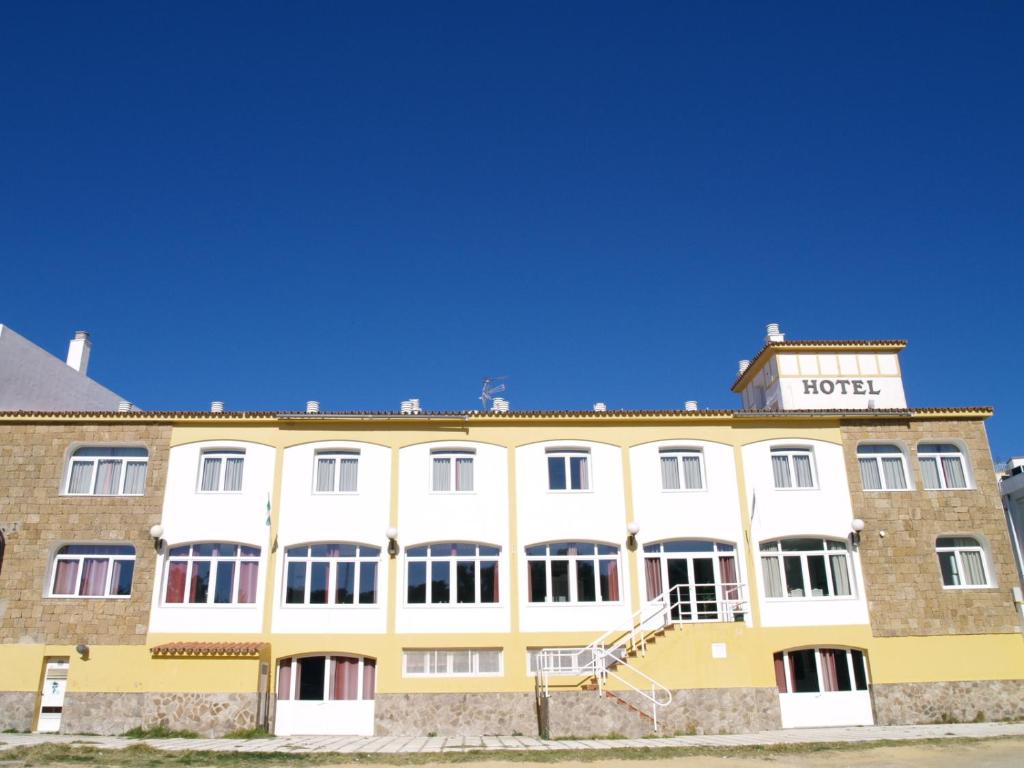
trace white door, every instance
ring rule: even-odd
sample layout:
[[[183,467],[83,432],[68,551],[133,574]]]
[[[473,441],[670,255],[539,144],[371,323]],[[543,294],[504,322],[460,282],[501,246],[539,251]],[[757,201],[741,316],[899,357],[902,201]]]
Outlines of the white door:
[[[68,675],[69,663],[67,658],[51,659],[47,662],[40,700],[40,708],[37,728],[37,732],[57,732],[60,728]]]

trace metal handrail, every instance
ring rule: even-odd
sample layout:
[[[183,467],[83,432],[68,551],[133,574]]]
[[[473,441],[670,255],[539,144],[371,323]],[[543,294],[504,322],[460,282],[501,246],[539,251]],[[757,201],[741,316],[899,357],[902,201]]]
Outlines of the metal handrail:
[[[723,622],[741,620],[750,609],[746,597],[746,585],[741,582],[719,582],[687,585],[683,584],[674,586],[667,590],[668,614],[666,623]],[[698,599],[698,595],[709,589],[714,590],[714,597],[702,598]]]

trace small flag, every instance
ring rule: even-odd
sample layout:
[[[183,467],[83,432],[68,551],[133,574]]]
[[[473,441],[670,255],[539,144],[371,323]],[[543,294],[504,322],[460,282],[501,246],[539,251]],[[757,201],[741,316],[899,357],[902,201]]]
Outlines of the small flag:
[[[270,494],[268,493],[266,508],[266,514],[267,512],[266,521],[266,525],[269,527],[271,524],[271,513],[272,507],[270,498]]]

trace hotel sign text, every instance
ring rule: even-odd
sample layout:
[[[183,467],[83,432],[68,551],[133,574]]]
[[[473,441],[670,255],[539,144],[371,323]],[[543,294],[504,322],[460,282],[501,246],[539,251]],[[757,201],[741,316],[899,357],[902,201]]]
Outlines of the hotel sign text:
[[[883,393],[877,388],[873,379],[825,379],[819,380],[803,379],[804,395],[831,395],[835,393],[861,395],[879,395]]]

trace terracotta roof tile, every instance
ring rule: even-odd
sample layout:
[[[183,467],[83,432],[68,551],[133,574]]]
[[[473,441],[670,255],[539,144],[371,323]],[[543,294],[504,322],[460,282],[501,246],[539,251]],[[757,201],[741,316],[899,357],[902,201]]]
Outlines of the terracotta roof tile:
[[[255,656],[270,645],[263,642],[173,642],[156,646],[150,649],[152,654],[157,656]]]

